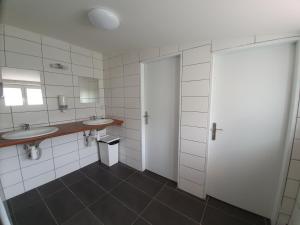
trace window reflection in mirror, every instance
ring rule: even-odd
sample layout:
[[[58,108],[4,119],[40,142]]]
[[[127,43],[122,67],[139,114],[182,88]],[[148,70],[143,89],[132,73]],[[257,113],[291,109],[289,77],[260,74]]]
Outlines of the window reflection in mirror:
[[[1,69],[1,73],[3,85],[3,89],[4,101],[6,106],[16,106],[29,105],[27,106],[36,105],[43,105],[43,97],[41,83],[41,76],[40,71],[30,70],[18,69],[12,68],[4,67]]]
[[[96,102],[98,95],[98,80],[94,78],[80,77],[78,79],[79,83],[80,93],[80,103],[92,103]]]

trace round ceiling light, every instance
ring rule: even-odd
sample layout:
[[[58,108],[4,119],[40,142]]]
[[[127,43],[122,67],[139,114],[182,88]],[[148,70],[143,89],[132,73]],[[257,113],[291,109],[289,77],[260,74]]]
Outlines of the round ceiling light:
[[[118,28],[120,24],[120,21],[117,15],[111,11],[107,9],[99,8],[94,8],[96,9],[92,9],[88,14],[89,19],[92,24],[98,28],[100,28],[108,30],[112,30]]]

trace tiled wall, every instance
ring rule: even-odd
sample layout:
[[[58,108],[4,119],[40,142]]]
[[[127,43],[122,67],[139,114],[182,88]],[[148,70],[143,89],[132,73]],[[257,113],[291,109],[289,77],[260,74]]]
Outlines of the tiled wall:
[[[111,133],[122,137],[121,144],[120,157],[121,161],[137,169],[142,169],[141,138],[141,117],[140,94],[140,62],[147,60],[169,55],[178,54],[182,54],[181,98],[180,137],[179,164],[179,176],[178,187],[184,190],[199,197],[203,198],[205,194],[206,164],[208,132],[210,88],[211,66],[212,53],[221,50],[277,40],[289,38],[295,40],[299,38],[299,34],[285,34],[281,35],[269,35],[248,37],[240,39],[209,41],[203,41],[196,43],[182,45],[148,49],[138,52],[131,52],[119,55],[105,56],[103,62],[104,73],[105,101],[106,111],[107,115],[125,120],[124,126],[120,128],[112,128],[107,131]],[[294,204],[297,191],[299,187],[300,175],[300,160],[300,154],[296,154],[296,147],[300,151],[300,141],[298,145],[294,145],[293,156],[280,212],[278,218],[278,224],[282,225],[287,223],[290,217]],[[300,126],[299,124],[298,135],[300,140]]]
[[[0,65],[10,67],[16,68],[37,70],[41,72],[42,80],[42,87],[44,99],[44,105],[38,106],[25,106],[5,107],[3,99],[0,99],[0,132],[19,129],[21,124],[28,123],[34,126],[40,126],[82,120],[94,115],[100,116],[105,115],[103,80],[102,55],[96,52],[58,40],[20,29],[10,26],[0,25]],[[41,143],[42,153],[41,159],[37,160],[28,160],[25,155],[22,145],[9,147],[0,149],[0,175],[6,198],[12,197],[78,169],[99,159],[95,142],[91,147],[84,147],[82,133],[78,133],[45,140]],[[79,89],[78,76],[97,78],[99,85],[99,97],[96,103],[91,103],[81,104],[79,98]],[[60,94],[67,96],[69,109],[64,112],[58,110],[57,96]],[[66,66],[67,69],[61,70],[50,68],[49,63],[60,63]]]

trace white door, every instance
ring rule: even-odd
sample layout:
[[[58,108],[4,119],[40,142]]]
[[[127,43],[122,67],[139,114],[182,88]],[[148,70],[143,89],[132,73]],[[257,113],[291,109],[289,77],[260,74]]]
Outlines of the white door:
[[[270,218],[274,205],[275,197],[279,182],[279,176],[282,164],[283,152],[290,102],[295,47],[293,43],[276,45],[240,50],[214,56],[212,85],[211,124],[215,121],[217,128],[216,135],[216,140],[209,140],[208,161],[207,193],[212,196],[236,206],[261,215]]]
[[[177,177],[178,140],[178,131],[179,91],[179,71],[180,65],[178,56],[174,57],[170,57],[145,64],[144,87],[144,113],[148,113],[148,121],[145,125],[146,166],[146,169],[163,176],[176,181]],[[143,122],[146,122],[145,117]]]

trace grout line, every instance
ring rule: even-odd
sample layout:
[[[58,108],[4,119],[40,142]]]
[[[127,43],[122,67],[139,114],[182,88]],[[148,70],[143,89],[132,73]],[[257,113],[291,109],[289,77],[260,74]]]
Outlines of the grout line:
[[[45,200],[42,196],[39,190],[37,188],[36,190],[38,193],[42,201],[46,207],[49,213],[53,219],[56,224],[59,225],[59,224],[54,215],[48,206]]]
[[[207,196],[206,199],[205,207],[204,207],[202,215],[200,222],[201,225],[203,221],[205,216],[206,211],[208,204],[208,200],[209,196]]]

